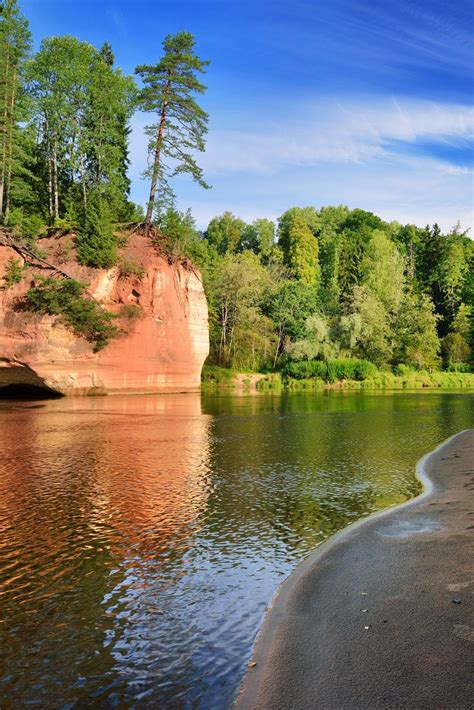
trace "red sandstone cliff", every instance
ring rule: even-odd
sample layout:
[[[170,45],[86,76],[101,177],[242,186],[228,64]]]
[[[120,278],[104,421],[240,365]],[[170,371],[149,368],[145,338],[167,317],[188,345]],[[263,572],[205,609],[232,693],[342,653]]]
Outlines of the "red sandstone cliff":
[[[24,262],[12,248],[0,245],[0,387],[10,384],[22,383],[44,386],[65,394],[122,393],[144,393],[193,390],[199,388],[201,369],[209,349],[207,302],[199,275],[181,264],[170,264],[160,256],[145,237],[136,235],[129,238],[127,245],[120,250],[120,258],[144,269],[144,278],[123,275],[119,267],[103,270],[82,267],[75,261],[72,236],[39,240],[38,247],[47,254],[47,259],[76,279],[89,285],[89,291],[102,306],[119,315],[114,324],[120,328],[120,334],[98,353],[94,353],[92,345],[65,327],[56,316],[42,316],[17,309],[17,305],[38,274],[50,277],[51,271],[26,268],[22,282],[9,289],[1,288],[6,265],[12,257]],[[139,317],[127,318],[125,305],[137,305]]]

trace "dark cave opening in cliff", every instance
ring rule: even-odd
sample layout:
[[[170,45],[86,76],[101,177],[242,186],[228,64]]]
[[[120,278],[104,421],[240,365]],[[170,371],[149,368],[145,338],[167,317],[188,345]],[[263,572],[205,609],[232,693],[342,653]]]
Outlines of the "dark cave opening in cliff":
[[[0,387],[0,400],[19,400],[23,401],[34,400],[58,399],[64,396],[58,392],[47,387],[25,383],[16,383]]]

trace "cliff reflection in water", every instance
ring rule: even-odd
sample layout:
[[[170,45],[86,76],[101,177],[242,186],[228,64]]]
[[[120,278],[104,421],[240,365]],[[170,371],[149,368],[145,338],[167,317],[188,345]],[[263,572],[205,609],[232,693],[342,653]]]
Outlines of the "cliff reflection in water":
[[[471,394],[423,393],[378,394],[334,392],[324,394],[241,397],[181,395],[60,400],[37,403],[0,402],[0,694],[2,707],[36,704],[42,707],[93,707],[228,708],[242,675],[262,616],[278,585],[308,551],[353,520],[415,495],[419,488],[413,469],[419,457],[450,435],[471,425],[474,399]]]
[[[1,696],[26,700],[29,696],[56,706],[78,697],[108,698],[108,702],[129,697],[122,674],[143,662],[150,674],[149,662],[160,650],[147,648],[155,633],[163,639],[172,632],[173,620],[159,606],[160,592],[176,583],[183,574],[181,559],[186,555],[208,495],[209,417],[202,414],[199,395],[147,397],[80,399],[9,407],[2,419],[0,450],[4,453],[0,483],[0,552],[3,563],[0,570],[2,623],[0,630],[3,655],[1,663]],[[186,632],[178,618],[178,634]]]

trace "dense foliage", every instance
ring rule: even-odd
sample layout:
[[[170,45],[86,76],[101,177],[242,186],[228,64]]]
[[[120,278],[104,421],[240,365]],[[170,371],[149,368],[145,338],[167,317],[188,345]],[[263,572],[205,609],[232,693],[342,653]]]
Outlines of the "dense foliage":
[[[172,224],[175,249],[182,232],[182,249],[191,255],[202,271],[210,308],[211,326],[211,362],[224,367],[253,370],[283,368],[283,372],[296,378],[318,377],[331,382],[331,367],[337,368],[337,379],[361,379],[360,371],[353,370],[362,360],[385,370],[401,364],[411,369],[432,371],[441,367],[464,372],[472,365],[474,284],[473,280],[474,242],[457,227],[443,235],[437,225],[422,228],[385,222],[371,212],[339,206],[318,209],[311,207],[288,209],[275,225],[267,219],[259,219],[250,225],[228,212],[211,220],[205,233],[193,231],[190,214],[168,213],[167,223]]]
[[[312,360],[310,361],[288,362],[283,369],[283,374],[294,379],[310,379],[314,377],[320,378],[325,382],[330,383],[344,379],[350,379],[358,381],[364,380],[376,374],[377,370],[376,366],[372,363],[365,360],[351,359],[345,360],[330,360],[324,361]]]

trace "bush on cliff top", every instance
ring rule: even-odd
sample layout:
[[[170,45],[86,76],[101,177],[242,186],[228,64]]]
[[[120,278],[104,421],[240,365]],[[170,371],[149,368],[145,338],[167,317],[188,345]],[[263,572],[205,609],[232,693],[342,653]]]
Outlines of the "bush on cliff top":
[[[25,296],[25,304],[26,309],[42,314],[59,316],[65,325],[72,328],[76,334],[94,344],[94,352],[98,351],[105,347],[118,332],[117,328],[112,324],[112,320],[115,316],[113,313],[103,310],[98,303],[85,297],[86,285],[72,279],[62,280],[38,277],[38,284],[30,289]]]

